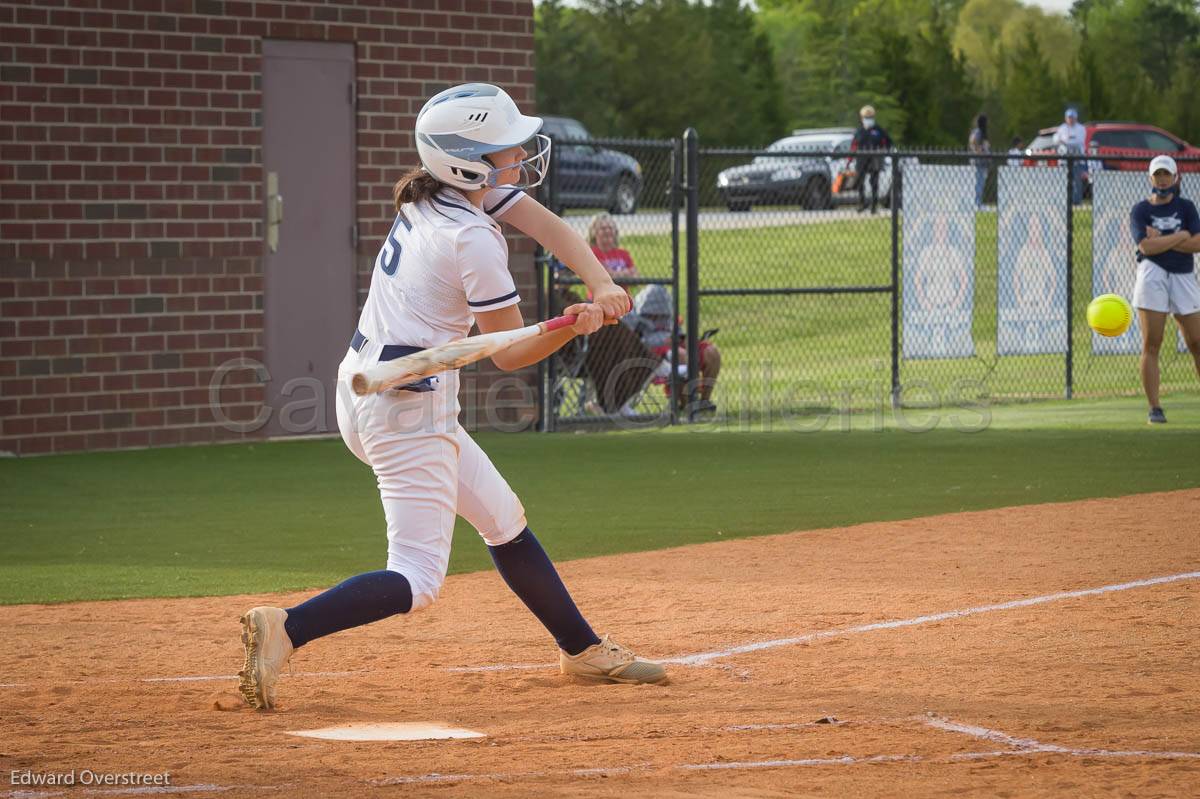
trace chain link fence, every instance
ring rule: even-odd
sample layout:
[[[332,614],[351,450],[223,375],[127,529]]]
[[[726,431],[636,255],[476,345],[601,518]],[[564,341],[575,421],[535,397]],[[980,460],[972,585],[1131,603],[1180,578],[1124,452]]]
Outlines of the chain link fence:
[[[1086,324],[1086,305],[1095,295],[1113,292],[1131,299],[1137,263],[1128,220],[1132,205],[1149,194],[1146,166],[1155,153],[1122,154],[1119,161],[1108,157],[920,151],[850,154],[843,129],[810,133],[803,146],[759,150],[702,147],[693,134],[667,142],[557,142],[545,200],[586,236],[616,226],[619,246],[597,245],[600,252],[628,251],[605,264],[634,292],[636,312],[617,333],[609,328],[552,358],[543,373],[543,428],[590,422],[671,422],[692,419],[797,419],[895,407],[927,408],[1057,398],[1139,395],[1140,326],[1116,339],[1100,338]],[[574,172],[563,165],[576,145],[623,154],[641,165],[637,208],[619,205],[611,174],[592,176],[592,200],[569,192]],[[1194,360],[1170,321],[1160,360],[1164,392],[1196,386]],[[583,293],[577,281],[548,255],[542,255],[545,311],[552,313]],[[1179,159],[1182,172],[1200,172],[1200,162]]]
[[[862,195],[842,175],[850,170],[846,152],[833,149],[833,136],[797,142],[796,149],[773,147],[765,150],[689,147],[697,180],[690,194],[698,236],[689,251],[689,287],[694,286],[694,303],[688,332],[699,337],[703,330],[720,330],[713,340],[720,352],[720,369],[712,396],[721,414],[742,419],[782,414],[823,414],[836,407],[886,401],[891,385],[892,300],[894,289],[889,223],[891,158],[873,157],[871,165],[883,170],[876,202],[858,206]]]
[[[680,222],[682,171],[680,142],[606,139],[565,140],[554,140],[551,168],[540,198],[590,243],[599,260],[634,299],[635,310],[618,324],[571,342],[541,367],[542,429],[555,430],[562,426],[619,422],[625,425],[654,425],[676,421],[683,382],[680,368]],[[587,289],[554,255],[538,250],[541,316],[556,316],[565,306],[587,299]]]

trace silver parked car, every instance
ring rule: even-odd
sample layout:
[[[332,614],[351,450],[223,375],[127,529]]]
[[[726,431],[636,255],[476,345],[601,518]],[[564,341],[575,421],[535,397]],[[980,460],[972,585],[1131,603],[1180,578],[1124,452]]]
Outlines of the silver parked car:
[[[728,168],[718,174],[716,184],[722,200],[731,211],[745,211],[757,204],[798,204],[809,209],[830,208],[833,203],[832,189],[833,177],[830,154],[842,150],[848,152],[853,131],[845,128],[800,130],[771,144],[766,151],[780,155],[759,155],[749,164]]]

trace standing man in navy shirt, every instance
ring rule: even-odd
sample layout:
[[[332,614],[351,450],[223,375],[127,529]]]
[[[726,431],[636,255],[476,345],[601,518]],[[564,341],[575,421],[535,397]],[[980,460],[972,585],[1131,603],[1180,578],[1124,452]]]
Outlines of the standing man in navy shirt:
[[[1149,198],[1136,204],[1130,214],[1131,233],[1137,245],[1137,276],[1132,303],[1138,310],[1143,337],[1143,345],[1140,365],[1142,382],[1150,407],[1149,422],[1153,424],[1167,422],[1159,398],[1160,373],[1158,359],[1168,313],[1174,314],[1200,375],[1200,289],[1194,271],[1194,253],[1200,251],[1200,217],[1194,204],[1180,196],[1180,181],[1176,162],[1170,156],[1159,155],[1151,161],[1148,169],[1152,192]]]
[[[856,168],[858,175],[860,197],[858,209],[860,213],[865,210],[866,202],[867,179],[870,178],[872,192],[871,211],[875,214],[878,204],[879,176],[882,164],[882,156],[871,154],[888,151],[892,146],[892,141],[886,131],[876,124],[874,107],[867,105],[860,110],[860,126],[856,129],[851,145],[851,151],[858,153]]]

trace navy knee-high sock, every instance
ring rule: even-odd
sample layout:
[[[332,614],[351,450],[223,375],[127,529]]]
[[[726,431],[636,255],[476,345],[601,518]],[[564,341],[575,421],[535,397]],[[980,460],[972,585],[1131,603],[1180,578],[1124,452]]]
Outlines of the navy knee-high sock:
[[[288,608],[285,628],[293,644],[297,648],[312,640],[343,630],[371,623],[393,615],[411,610],[413,598],[409,580],[397,572],[383,570],[356,575],[292,608]]]
[[[559,647],[573,656],[600,641],[576,606],[548,556],[530,529],[526,527],[514,540],[502,545],[488,547],[497,569],[507,584],[554,637]]]

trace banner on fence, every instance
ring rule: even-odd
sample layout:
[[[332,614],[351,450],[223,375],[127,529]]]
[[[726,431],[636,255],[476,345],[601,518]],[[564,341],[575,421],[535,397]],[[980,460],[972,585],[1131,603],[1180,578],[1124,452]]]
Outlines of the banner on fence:
[[[912,165],[903,172],[903,357],[907,359],[963,358],[975,355],[972,333],[975,245],[975,168],[971,166]]]
[[[1092,285],[1093,297],[1113,292],[1131,301],[1136,277],[1136,246],[1132,238],[1129,223],[1130,212],[1134,205],[1149,193],[1146,175],[1140,170],[1136,172],[1104,171],[1097,174],[1093,187],[1093,278]],[[1138,354],[1142,348],[1140,326],[1136,316],[1128,331],[1123,336],[1108,338],[1092,332],[1092,353],[1097,354]]]
[[[997,355],[1052,354],[1066,352],[1068,329],[1066,271],[1067,232],[1065,207],[1067,179],[1065,167],[1032,169],[1018,166],[1001,166],[998,171],[998,274],[997,297]]]

